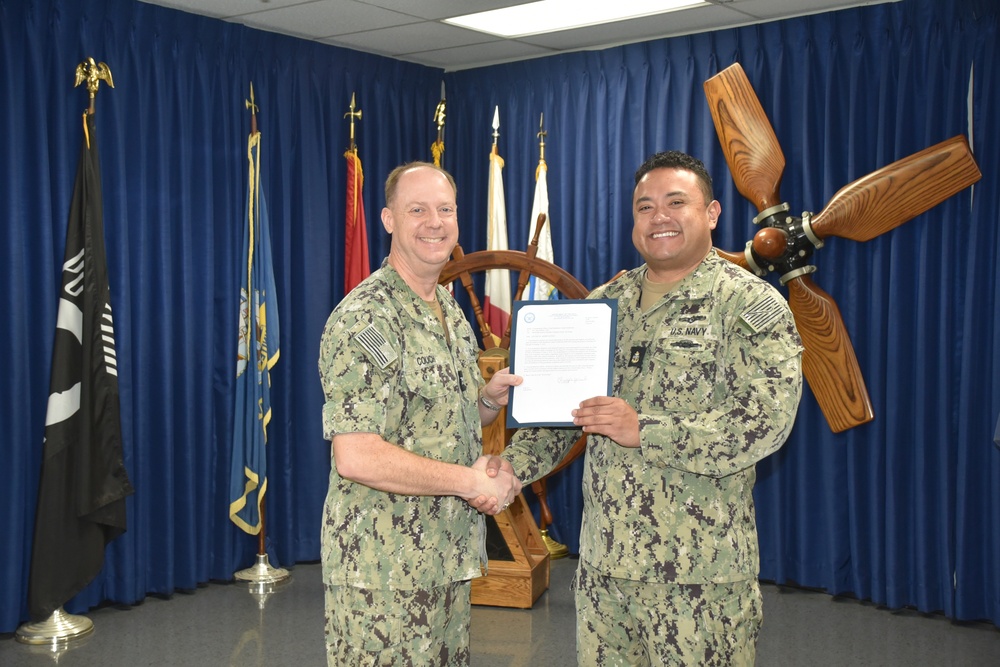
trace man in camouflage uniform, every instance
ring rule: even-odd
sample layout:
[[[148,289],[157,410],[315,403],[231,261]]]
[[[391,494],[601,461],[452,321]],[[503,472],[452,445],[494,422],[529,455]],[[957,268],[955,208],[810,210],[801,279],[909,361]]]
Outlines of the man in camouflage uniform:
[[[507,399],[507,387],[521,380],[503,370],[484,387],[477,363],[478,346],[470,326],[449,292],[436,282],[458,239],[454,182],[448,173],[428,163],[412,163],[395,169],[387,179],[382,224],[392,237],[390,254],[379,269],[353,290],[332,312],[321,338],[319,368],[326,401],[323,408],[324,437],[331,440],[334,463],[324,510],[321,551],[326,592],[326,634],[329,665],[468,665],[471,579],[480,575],[486,563],[484,520],[466,501],[488,499],[478,507],[495,515],[521,491],[508,468],[491,477],[482,453],[481,424],[491,422]]]
[[[593,292],[590,298],[617,299],[619,307],[612,396],[586,399],[574,413],[574,423],[590,436],[584,464],[584,504],[579,565],[575,584],[579,665],[753,665],[762,609],[758,582],[759,556],[752,495],[756,462],[778,450],[790,433],[801,394],[800,341],[785,300],[772,286],[712,252],[711,236],[722,207],[713,199],[711,179],[701,162],[680,152],[655,154],[635,173],[633,242],[646,263]],[[579,429],[521,429],[503,454],[522,481],[537,479],[552,468],[581,434]]]

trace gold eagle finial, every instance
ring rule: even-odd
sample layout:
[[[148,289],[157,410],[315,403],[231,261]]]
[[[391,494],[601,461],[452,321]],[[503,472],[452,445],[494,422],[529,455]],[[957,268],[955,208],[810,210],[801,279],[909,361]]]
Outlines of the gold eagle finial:
[[[98,63],[90,56],[86,61],[79,64],[76,69],[75,74],[75,82],[74,87],[79,86],[81,83],[86,82],[90,98],[90,104],[89,113],[94,113],[94,100],[101,80],[105,81],[110,87],[114,88],[112,77],[109,67],[103,62]]]

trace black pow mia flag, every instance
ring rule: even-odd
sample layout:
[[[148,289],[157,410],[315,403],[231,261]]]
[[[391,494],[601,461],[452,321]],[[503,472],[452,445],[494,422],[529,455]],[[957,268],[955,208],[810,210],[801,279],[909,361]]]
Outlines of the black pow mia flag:
[[[78,165],[69,218],[53,355],[28,595],[31,620],[42,622],[95,579],[103,566],[105,545],[126,530],[125,498],[133,492],[123,461],[116,353],[104,241],[102,195],[94,116],[85,113],[85,134]]]

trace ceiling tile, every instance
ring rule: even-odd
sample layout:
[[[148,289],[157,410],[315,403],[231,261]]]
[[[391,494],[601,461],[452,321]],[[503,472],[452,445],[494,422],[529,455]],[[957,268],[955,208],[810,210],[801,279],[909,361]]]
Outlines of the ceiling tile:
[[[524,4],[536,1],[534,0],[465,0],[458,2],[451,0],[358,0],[364,3],[428,19],[435,20]]]
[[[405,60],[443,69],[447,72],[500,63],[553,55],[557,52],[542,47],[506,40],[498,41],[474,45],[427,51],[402,55],[397,57]]]
[[[788,18],[855,7],[899,1],[898,0],[796,0],[792,3],[788,0],[734,0],[726,6],[744,13],[759,20],[771,20]]]
[[[255,28],[401,59],[451,71],[584,49],[598,49],[634,42],[734,27],[833,10],[900,0],[711,0],[712,5],[655,16],[509,40],[441,23],[440,18],[524,4],[531,0],[141,0],[148,3],[215,18],[220,18]]]
[[[328,43],[365,51],[370,51],[393,56],[460,46],[475,45],[497,41],[497,37],[453,26],[432,22],[425,22],[417,24],[367,31],[321,40]]]
[[[244,23],[249,26],[287,34],[317,38],[335,36],[396,26],[417,22],[419,20],[411,16],[353,1],[335,0],[321,0],[255,13],[245,17]]]
[[[517,38],[521,41],[560,50],[569,50],[600,47],[692,33],[707,30],[744,24],[750,21],[744,14],[731,10],[726,6],[712,5],[601,25]]]

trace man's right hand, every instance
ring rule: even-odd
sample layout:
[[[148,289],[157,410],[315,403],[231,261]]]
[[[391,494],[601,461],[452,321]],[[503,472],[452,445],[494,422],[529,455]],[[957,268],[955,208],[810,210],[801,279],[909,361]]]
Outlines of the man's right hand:
[[[464,498],[477,511],[491,515],[495,515],[506,509],[516,496],[521,492],[522,484],[514,475],[513,469],[509,462],[494,455],[483,455],[473,464],[472,469],[485,472],[488,480],[493,486],[489,493],[483,493],[473,498]]]

